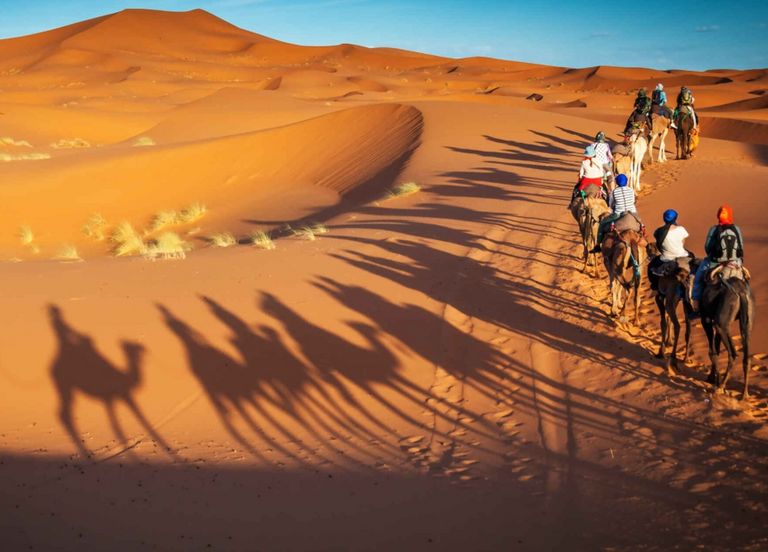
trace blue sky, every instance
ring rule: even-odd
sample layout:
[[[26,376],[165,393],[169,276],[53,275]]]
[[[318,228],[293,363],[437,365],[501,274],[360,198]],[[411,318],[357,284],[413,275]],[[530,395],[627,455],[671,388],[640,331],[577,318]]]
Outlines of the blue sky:
[[[390,46],[454,57],[479,55],[564,66],[581,67],[601,64],[662,68],[708,69],[715,68],[768,68],[768,0],[732,1],[692,0],[674,3],[659,3],[655,15],[650,11],[654,3],[634,2],[542,0],[317,0],[158,0],[153,2],[112,0],[0,0],[0,38],[12,37],[41,31],[132,7],[172,10],[205,9],[239,26],[280,40],[307,45],[353,43],[368,46]]]

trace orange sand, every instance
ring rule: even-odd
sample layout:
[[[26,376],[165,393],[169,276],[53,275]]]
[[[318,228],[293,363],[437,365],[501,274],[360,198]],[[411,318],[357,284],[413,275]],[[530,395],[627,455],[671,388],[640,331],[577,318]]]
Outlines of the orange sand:
[[[28,37],[0,41],[0,257],[3,262],[0,303],[0,378],[4,390],[0,416],[0,534],[4,549],[428,550],[597,549],[764,549],[768,543],[761,522],[767,507],[768,334],[763,313],[768,309],[768,228],[762,184],[768,181],[766,101],[753,91],[766,87],[766,71],[670,72],[602,67],[575,70],[480,58],[454,60],[390,49],[294,46],[239,29],[201,10],[183,13],[131,10]],[[757,304],[751,400],[739,403],[740,359],[728,395],[709,394],[703,331],[694,325],[695,356],[679,377],[668,378],[656,353],[659,319],[646,289],[641,327],[628,327],[608,318],[606,281],[581,274],[577,229],[565,208],[582,149],[599,129],[618,133],[632,104],[632,90],[661,83],[694,87],[704,138],[695,158],[647,168],[639,208],[650,229],[668,206],[677,208],[697,254],[720,201],[731,202],[744,233]],[[112,259],[108,242],[86,237],[81,227],[97,212],[113,225],[126,220],[143,231],[156,213],[199,202],[209,209],[203,219],[170,228],[196,248],[184,260],[149,262],[138,257]],[[278,237],[272,252],[241,245],[225,249],[209,248],[205,237],[227,231],[242,239],[252,231],[272,229]],[[284,225],[322,223],[330,230],[312,242],[291,236]],[[422,185],[417,194],[385,200],[386,189],[409,180]],[[75,246],[85,262],[52,261],[64,245]],[[33,243],[20,243],[19,227],[32,229]]]

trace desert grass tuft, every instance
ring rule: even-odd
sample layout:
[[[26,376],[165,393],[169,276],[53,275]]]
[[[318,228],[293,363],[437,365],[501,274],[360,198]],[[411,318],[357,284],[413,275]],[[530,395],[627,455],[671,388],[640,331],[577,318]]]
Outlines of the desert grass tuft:
[[[62,138],[56,142],[51,143],[50,146],[55,149],[73,149],[90,148],[91,144],[87,141],[81,138],[77,138],[69,139]]]
[[[210,236],[207,239],[210,244],[215,247],[219,247],[224,248],[233,246],[237,244],[237,241],[233,234],[226,232],[221,233],[217,233]]]
[[[176,210],[169,210],[158,212],[153,218],[147,233],[156,232],[167,227],[192,223],[204,217],[207,212],[207,208],[202,203],[194,203],[178,211]]]
[[[179,218],[179,213],[174,210],[167,210],[165,211],[161,211],[155,214],[152,219],[149,231],[152,232],[171,226],[178,224]]]
[[[35,238],[34,234],[32,230],[29,226],[24,225],[19,228],[18,234],[17,234],[19,238],[22,245],[29,245],[33,243]]]
[[[110,238],[114,245],[112,252],[116,256],[125,256],[139,254],[143,254],[147,251],[147,247],[141,235],[135,230],[131,224],[127,222],[122,222],[113,231]]]
[[[14,138],[7,136],[3,136],[5,137],[0,137],[0,145],[5,146],[22,147],[26,147],[30,148],[34,147],[27,141],[23,140],[15,140]]]
[[[206,206],[201,203],[196,202],[181,210],[179,214],[179,223],[184,224],[194,222],[204,217],[207,212]]]
[[[266,250],[273,250],[277,248],[269,233],[261,231],[257,231],[250,234],[249,238],[249,242],[255,247]]]
[[[132,145],[134,147],[140,147],[155,146],[156,142],[152,138],[148,136],[141,136],[134,141]]]
[[[387,190],[385,194],[384,199],[390,199],[398,197],[402,197],[414,194],[420,191],[421,189],[420,185],[415,182],[405,182],[397,185]]]
[[[152,260],[163,259],[184,259],[187,251],[192,249],[191,245],[183,240],[179,235],[173,232],[165,232],[150,242],[145,252],[143,253],[145,258]]]
[[[106,237],[105,232],[107,225],[106,219],[100,213],[93,213],[82,227],[82,232],[88,237],[102,242]]]
[[[296,237],[307,240],[312,241],[316,240],[318,235],[324,234],[329,231],[325,225],[318,223],[312,223],[310,224],[304,225],[297,228],[290,228],[291,233]]]
[[[35,160],[39,160],[50,159],[50,154],[46,153],[34,152],[32,153],[18,154],[0,153],[0,161],[5,162],[20,161]]]
[[[75,246],[66,244],[58,251],[54,259],[58,260],[67,261],[81,261],[83,260],[80,256]]]

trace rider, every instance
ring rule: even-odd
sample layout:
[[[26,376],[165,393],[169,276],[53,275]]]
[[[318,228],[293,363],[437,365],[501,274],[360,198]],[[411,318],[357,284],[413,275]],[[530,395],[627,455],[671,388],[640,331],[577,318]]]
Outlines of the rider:
[[[689,109],[693,122],[694,128],[698,128],[698,121],[693,106],[695,99],[690,89],[685,86],[682,86],[677,97],[677,105],[673,115],[673,121],[677,119],[679,113],[683,107],[687,107]],[[675,123],[673,122],[672,127],[677,128]]]
[[[694,279],[692,294],[694,311],[698,311],[703,292],[705,276],[711,267],[718,264],[732,262],[743,265],[743,238],[740,228],[733,223],[733,210],[728,204],[724,204],[717,210],[718,224],[711,227],[707,235],[704,246],[706,255],[699,266]]]
[[[603,166],[596,159],[597,152],[595,146],[591,145],[585,148],[584,154],[584,158],[581,164],[579,174],[579,179],[573,191],[571,202],[579,195],[579,192],[583,192],[587,195],[597,195],[594,191],[590,190],[590,186],[595,186],[595,189],[598,193],[602,188],[604,170]]]
[[[664,90],[663,84],[658,83],[655,89],[652,93],[651,102],[652,103],[651,110],[652,114],[658,114],[669,119],[672,119],[672,110],[666,105],[667,99],[666,93]]]
[[[632,187],[628,187],[628,180],[625,174],[619,174],[616,178],[616,186],[609,197],[609,206],[613,209],[613,213],[604,218],[599,224],[595,248],[590,252],[595,253],[600,252],[601,248],[602,239],[608,228],[626,212],[630,212],[637,215],[635,203],[635,193]]]
[[[634,108],[627,121],[624,132],[624,136],[630,132],[635,114],[639,114],[644,116],[646,120],[648,130],[650,131],[651,127],[651,121],[649,115],[651,108],[651,99],[647,96],[647,92],[645,88],[640,88],[634,103]]]
[[[689,257],[690,255],[684,245],[685,240],[689,235],[686,229],[682,226],[677,224],[678,213],[673,209],[667,209],[663,214],[664,225],[656,229],[653,234],[659,254],[650,261],[648,269],[652,289],[656,291],[658,283],[658,275],[654,272],[666,262],[673,261],[681,257]]]
[[[606,141],[605,131],[599,131],[595,137],[595,141],[591,145],[595,151],[595,159],[603,168],[604,174],[608,176],[612,175],[613,169],[613,157],[610,146]]]

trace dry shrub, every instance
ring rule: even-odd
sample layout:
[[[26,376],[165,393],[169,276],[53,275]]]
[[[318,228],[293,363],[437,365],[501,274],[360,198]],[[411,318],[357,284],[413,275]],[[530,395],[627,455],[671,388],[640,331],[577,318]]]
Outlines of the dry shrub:
[[[148,136],[141,136],[134,141],[132,145],[134,147],[140,147],[155,146],[156,144],[152,138]]]
[[[391,199],[397,197],[402,197],[414,194],[420,191],[421,189],[420,185],[415,182],[405,182],[397,185],[389,189],[386,193],[384,199]]]
[[[81,261],[83,260],[80,256],[75,246],[66,244],[59,250],[54,258],[57,260],[70,261]]]
[[[249,242],[255,247],[266,250],[274,250],[276,246],[270,235],[268,233],[261,231],[257,231],[252,233],[249,237]]]
[[[98,213],[93,213],[88,219],[82,228],[83,233],[88,237],[98,241],[102,241],[106,238],[105,231],[108,223],[102,215]]]
[[[139,254],[144,254],[147,250],[147,246],[142,237],[133,227],[129,222],[122,222],[112,232],[110,239],[114,245],[112,253],[116,256],[123,256]]]
[[[55,149],[71,149],[90,148],[91,144],[87,141],[81,138],[68,139],[63,138],[49,145]]]
[[[24,225],[19,228],[18,234],[17,234],[19,238],[22,245],[28,245],[32,244],[35,238],[34,234],[32,230],[29,226]]]
[[[166,259],[184,259],[187,251],[192,249],[191,245],[183,240],[179,235],[173,232],[165,232],[159,236],[148,244],[146,251],[144,253],[144,257],[151,260]]]
[[[224,248],[233,246],[237,244],[237,241],[233,234],[226,232],[221,233],[217,233],[212,235],[207,238],[210,244],[215,247],[220,247]]]

